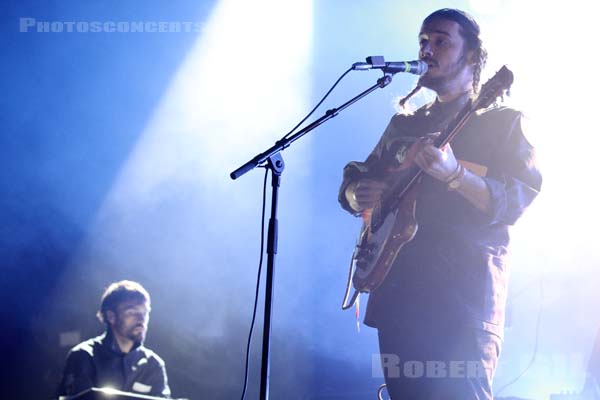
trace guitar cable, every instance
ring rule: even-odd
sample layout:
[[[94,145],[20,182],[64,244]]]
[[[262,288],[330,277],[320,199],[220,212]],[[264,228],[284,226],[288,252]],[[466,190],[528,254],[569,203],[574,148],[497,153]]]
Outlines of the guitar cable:
[[[383,391],[387,389],[387,385],[384,383],[379,386],[377,392],[377,399],[380,400],[385,400],[383,397]]]
[[[539,287],[540,299],[540,305],[538,313],[536,322],[534,347],[532,356],[527,366],[513,379],[507,383],[502,386],[494,396],[495,397],[501,393],[508,387],[512,385],[517,382],[520,378],[524,376],[527,371],[531,368],[535,361],[537,356],[539,340],[539,336],[541,321],[541,317],[543,312],[544,304],[544,275],[540,279]]]
[[[540,281],[540,308],[539,308],[536,322],[535,339],[533,354],[527,366],[517,376],[507,383],[502,386],[494,395],[494,398],[501,394],[504,390],[518,381],[531,367],[535,361],[537,353],[539,340],[539,331],[541,319],[543,308],[544,297],[543,284],[543,276]],[[383,400],[383,392],[386,388],[386,383],[379,386],[377,392],[377,396],[378,400]]]

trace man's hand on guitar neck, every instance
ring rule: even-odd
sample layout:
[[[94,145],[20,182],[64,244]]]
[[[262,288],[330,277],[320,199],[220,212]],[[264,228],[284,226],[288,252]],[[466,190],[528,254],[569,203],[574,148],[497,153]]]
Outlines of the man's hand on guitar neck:
[[[346,198],[349,204],[356,212],[360,212],[366,209],[373,208],[380,199],[383,192],[387,187],[386,182],[370,179],[362,179],[348,185],[345,191]]]

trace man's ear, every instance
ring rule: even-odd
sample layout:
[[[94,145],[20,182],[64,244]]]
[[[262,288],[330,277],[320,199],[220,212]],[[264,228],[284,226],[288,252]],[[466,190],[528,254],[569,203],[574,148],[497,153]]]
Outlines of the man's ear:
[[[107,310],[105,316],[106,322],[111,326],[115,324],[116,320],[116,315],[113,311],[109,310]]]
[[[468,64],[474,67],[478,62],[477,58],[476,57],[475,50],[469,50],[467,53],[467,60]]]

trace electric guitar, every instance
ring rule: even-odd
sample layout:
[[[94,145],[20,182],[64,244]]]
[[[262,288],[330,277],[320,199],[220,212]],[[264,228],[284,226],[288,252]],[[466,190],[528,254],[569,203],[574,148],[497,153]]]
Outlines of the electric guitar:
[[[395,180],[383,193],[377,204],[371,209],[362,212],[363,224],[351,260],[346,289],[341,309],[348,309],[354,304],[360,292],[369,293],[378,287],[384,280],[391,268],[395,259],[406,243],[413,239],[418,229],[418,224],[415,217],[418,184],[423,173],[421,169],[412,162],[397,171]],[[441,148],[452,141],[470,119],[477,111],[487,108],[508,91],[513,81],[513,73],[504,65],[494,76],[483,85],[477,98],[468,102],[443,132],[434,139],[433,143],[436,147]],[[351,284],[355,290],[349,302]],[[407,153],[414,153],[416,149],[412,148]],[[413,146],[420,145],[416,142]]]

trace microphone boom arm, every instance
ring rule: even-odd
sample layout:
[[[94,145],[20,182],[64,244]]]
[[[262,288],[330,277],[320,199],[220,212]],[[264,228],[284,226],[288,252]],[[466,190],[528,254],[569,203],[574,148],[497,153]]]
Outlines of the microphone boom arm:
[[[238,178],[253,169],[266,163],[270,157],[288,147],[295,141],[328,120],[336,116],[339,112],[343,110],[372,92],[378,88],[383,88],[392,82],[392,74],[387,73],[377,81],[377,83],[348,101],[337,108],[330,109],[321,117],[288,138],[277,141],[272,147],[257,155],[234,171],[230,173],[230,177],[234,180]]]

